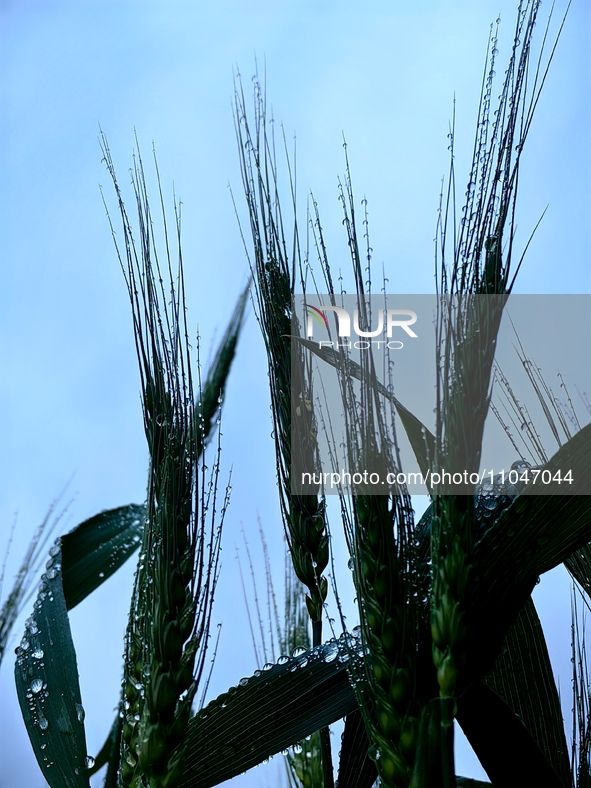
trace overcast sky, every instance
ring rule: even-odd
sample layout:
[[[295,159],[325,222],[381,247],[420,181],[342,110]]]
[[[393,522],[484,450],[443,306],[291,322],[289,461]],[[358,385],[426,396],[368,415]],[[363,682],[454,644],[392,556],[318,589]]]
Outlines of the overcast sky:
[[[240,72],[248,96],[256,58],[276,120],[283,122],[289,141],[297,133],[299,198],[303,221],[308,190],[319,200],[333,268],[349,265],[336,188],[344,167],[342,141],[346,137],[357,201],[367,196],[374,261],[387,269],[391,289],[401,293],[433,293],[433,241],[441,179],[448,167],[447,134],[455,94],[458,171],[466,172],[490,23],[501,13],[499,74],[502,78],[512,37],[516,3],[505,0],[431,0],[366,2],[306,0],[187,2],[4,0],[0,3],[3,113],[2,274],[0,413],[3,417],[0,456],[0,555],[16,516],[18,520],[7,576],[14,570],[36,525],[62,490],[64,504],[70,501],[67,528],[102,510],[145,499],[147,460],[129,308],[99,189],[115,208],[98,143],[99,124],[107,136],[122,185],[127,186],[136,132],[146,160],[155,144],[166,200],[171,204],[173,189],[183,203],[183,245],[191,326],[200,330],[205,358],[247,279],[248,269],[228,189],[230,183],[243,210],[232,115],[233,74]],[[524,293],[590,293],[591,275],[588,262],[589,172],[589,6],[575,0],[552,66],[523,160],[517,240],[523,245],[545,207],[549,208],[530,248],[515,290]],[[224,622],[219,655],[210,690],[212,697],[256,668],[234,557],[244,528],[256,550],[259,515],[271,547],[278,585],[282,583],[282,538],[278,512],[265,359],[256,321],[250,314],[226,397],[222,429],[224,475],[233,467],[231,505],[224,534],[223,567],[214,621]],[[96,753],[107,734],[118,697],[123,634],[131,585],[130,566],[71,614],[80,670],[89,752]],[[24,731],[14,691],[13,660],[7,657],[0,673],[0,788],[44,786]],[[570,687],[568,584],[560,574],[536,589],[568,712]],[[276,786],[276,761],[232,782],[237,786]],[[478,777],[483,773],[461,749],[457,772]],[[542,5],[542,21],[551,4]]]

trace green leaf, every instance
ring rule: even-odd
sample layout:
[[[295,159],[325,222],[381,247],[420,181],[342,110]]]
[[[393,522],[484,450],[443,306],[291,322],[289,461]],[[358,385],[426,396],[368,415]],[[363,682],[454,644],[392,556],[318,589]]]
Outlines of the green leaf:
[[[273,755],[358,708],[355,693],[350,683],[346,668],[352,652],[358,653],[359,645],[356,639],[342,637],[278,664],[267,670],[259,671],[208,705],[191,720],[185,742],[187,749],[185,768],[181,788],[210,788],[255,766]]]
[[[508,704],[511,709],[522,721],[565,785],[570,779],[569,754],[565,735],[560,703],[544,635],[533,601],[530,597],[520,611],[505,640],[504,644],[492,670],[484,679],[485,683]]]
[[[375,762],[368,757],[368,752],[370,744],[361,712],[358,708],[346,716],[340,756],[338,788],[372,788],[378,776]]]
[[[15,669],[16,686],[23,717],[38,763],[51,788],[76,788],[89,785],[84,720],[76,660],[67,611],[80,602],[117,570],[139,548],[144,520],[144,506],[130,505],[103,512],[83,522],[69,533],[57,539],[51,549],[32,615],[27,622],[24,636],[19,647]]]
[[[483,682],[475,682],[458,700],[458,708],[457,719],[480,762],[485,770],[493,785],[505,788],[522,788],[527,785],[545,786],[543,788],[567,788],[522,722],[499,696]]]
[[[530,489],[516,498],[489,527],[483,529],[472,554],[473,570],[468,612],[469,648],[468,663],[487,673],[492,667],[491,655],[495,655],[511,624],[531,593],[539,575],[561,563],[591,540],[591,496],[580,494],[591,475],[591,425],[587,425],[565,444],[544,467],[554,475],[558,469],[572,469],[575,482],[569,490],[570,494],[535,495]],[[561,488],[548,485],[546,489],[558,493]],[[474,673],[470,680],[482,677]]]
[[[61,537],[61,543],[63,570],[63,588],[67,609],[72,609],[116,571],[140,546],[146,509],[140,505],[129,505],[115,509],[105,511],[83,522],[69,533]]]
[[[375,384],[379,393],[393,403],[397,411],[408,438],[422,474],[427,477],[435,456],[435,437],[412,412],[407,409],[381,382],[376,379]],[[320,347],[312,341],[292,335],[292,339],[297,341],[320,358],[338,370],[344,369],[347,374],[360,381],[366,377],[366,375],[359,364],[348,358],[343,358],[333,349]]]
[[[62,580],[62,552],[59,538],[51,549],[46,572],[43,576],[32,616],[27,620],[25,633],[18,650],[15,668],[16,688],[23,717],[39,766],[51,788],[88,788],[89,780],[86,762],[87,755],[83,712],[74,647],[72,640]]]
[[[238,339],[243,325],[246,306],[248,299],[250,282],[240,296],[237,302],[225,333],[218,347],[216,354],[207,374],[206,379],[202,387],[196,413],[199,431],[199,448],[203,447],[211,433],[214,420],[220,408],[220,401],[223,396],[228,376],[235,356]]]
[[[591,545],[587,544],[567,558],[565,561],[565,566],[571,575],[586,593],[587,597],[591,598]]]

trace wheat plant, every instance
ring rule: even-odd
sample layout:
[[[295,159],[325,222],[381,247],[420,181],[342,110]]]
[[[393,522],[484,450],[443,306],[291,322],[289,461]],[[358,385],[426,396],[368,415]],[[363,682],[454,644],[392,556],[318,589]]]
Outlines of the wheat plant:
[[[420,468],[478,471],[493,374],[497,374],[516,419],[524,419],[523,407],[494,365],[495,345],[504,309],[526,250],[516,251],[517,189],[527,138],[556,44],[546,28],[538,56],[532,55],[540,2],[523,0],[518,5],[513,45],[496,104],[497,31],[491,33],[464,205],[456,206],[453,126],[451,133],[452,162],[437,225],[436,275],[438,292],[435,431],[429,431],[389,387],[377,382],[375,359],[368,352],[359,364],[343,349],[323,352],[301,336],[293,297],[319,292],[321,281],[333,307],[340,298],[318,207],[312,196],[305,225],[300,223],[295,171],[283,136],[273,134],[263,85],[256,78],[253,111],[236,78],[234,116],[244,200],[235,198],[252,277],[252,299],[267,356],[281,523],[289,553],[285,621],[280,623],[272,585],[267,590],[275,637],[257,671],[205,705],[206,661],[219,568],[221,530],[229,495],[219,475],[219,444],[213,439],[246,308],[247,292],[241,297],[204,379],[185,302],[180,206],[175,202],[171,232],[156,164],[158,218],[153,217],[139,149],[132,170],[132,220],[105,136],[100,139],[119,219],[109,219],[130,302],[141,385],[143,420],[150,459],[146,502],[100,513],[54,541],[18,651],[15,685],[37,763],[51,788],[88,788],[90,775],[106,766],[105,788],[210,788],[287,751],[290,787],[323,788],[337,788],[447,788],[478,784],[455,774],[454,723],[457,719],[494,786],[541,785],[558,788],[589,784],[590,714],[584,643],[574,618],[575,732],[570,757],[547,647],[531,595],[539,575],[564,561],[587,602],[591,586],[591,503],[580,482],[571,496],[538,496],[505,484],[467,485],[460,492],[433,485],[427,511],[417,523],[408,487],[397,481],[377,496],[362,482],[341,493],[333,513],[321,484],[312,480],[302,492],[293,486],[302,469],[318,466],[320,429],[332,433],[313,382],[314,363],[337,368],[343,404],[347,459],[351,468],[403,469],[397,436],[404,430]],[[96,758],[87,753],[83,707],[68,614],[139,549],[139,555],[123,652],[121,693],[113,726]],[[541,449],[534,429],[525,436],[538,451],[535,462],[552,473],[568,464],[578,481],[590,473],[591,428],[557,410],[550,389],[532,373],[532,387],[559,441],[554,455]],[[372,257],[366,208],[359,211],[347,159],[339,193],[361,326],[371,326]],[[328,613],[331,538],[345,541],[358,608],[359,626],[337,634]],[[40,541],[34,542],[0,620],[0,656],[38,554]],[[328,726],[345,719],[338,764]]]

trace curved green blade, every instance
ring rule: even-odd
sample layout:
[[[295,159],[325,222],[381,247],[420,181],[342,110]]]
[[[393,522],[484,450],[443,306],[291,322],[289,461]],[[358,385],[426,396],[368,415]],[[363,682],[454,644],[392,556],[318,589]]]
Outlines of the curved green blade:
[[[72,609],[116,571],[140,547],[145,515],[145,506],[132,504],[103,512],[83,522],[72,531],[61,538],[61,544],[63,564],[63,586],[67,609]]]
[[[268,670],[259,671],[212,702],[192,719],[186,740],[187,754],[181,788],[211,788],[250,768],[358,708],[355,692],[350,683],[346,668],[352,651],[359,652],[357,640],[348,641],[341,637],[293,658],[284,658]]]
[[[482,533],[475,546],[472,558],[473,568],[472,583],[473,591],[469,603],[470,652],[469,663],[480,666],[497,650],[522,606],[529,596],[539,576],[565,560],[591,540],[591,497],[580,493],[591,470],[591,425],[587,425],[565,444],[544,467],[554,475],[558,469],[572,469],[574,481],[571,495],[536,495],[528,490],[517,497]]]
[[[18,651],[15,669],[17,692],[25,725],[39,765],[51,788],[81,788],[89,785],[84,719],[75,653],[67,612],[90,594],[121,566],[139,548],[144,521],[144,506],[130,505],[101,513],[83,522],[69,533],[57,539],[51,549],[32,615],[26,623],[26,629]]]
[[[208,370],[205,381],[202,386],[196,414],[198,430],[199,451],[201,450],[211,436],[214,421],[220,409],[220,404],[235,355],[238,341],[244,322],[245,312],[248,299],[250,282],[239,297],[226,330],[220,342],[213,360]]]
[[[545,788],[567,788],[568,783],[563,782],[541,750],[521,720],[498,695],[483,682],[475,682],[458,700],[458,708],[457,719],[480,762],[494,785],[506,788],[521,788],[525,785],[545,786]]]
[[[567,569],[573,578],[580,586],[591,600],[591,544],[587,544],[567,558],[564,563]]]
[[[62,552],[59,538],[51,549],[46,572],[43,576],[32,616],[27,620],[25,633],[18,649],[15,670],[16,687],[23,717],[37,760],[45,778],[52,788],[88,788],[89,784],[83,709],[81,699],[75,651],[72,640],[62,579]]]
[[[565,785],[570,781],[569,752],[565,735],[560,702],[544,634],[534,603],[531,596],[520,611],[506,638],[492,671],[484,678],[484,682],[505,701],[515,714],[519,717]]]
[[[375,762],[370,759],[368,755],[370,743],[361,711],[359,708],[347,715],[341,743],[338,784],[338,788],[372,788],[376,781],[378,776]]]

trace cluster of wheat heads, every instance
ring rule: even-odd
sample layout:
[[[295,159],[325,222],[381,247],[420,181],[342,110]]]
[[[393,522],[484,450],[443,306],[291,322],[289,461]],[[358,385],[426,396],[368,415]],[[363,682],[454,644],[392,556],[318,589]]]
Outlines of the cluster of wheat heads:
[[[499,488],[466,490],[464,496],[433,488],[429,512],[416,525],[406,487],[393,486],[388,496],[375,496],[359,484],[341,503],[360,613],[362,659],[351,645],[349,670],[367,735],[360,749],[376,763],[364,778],[339,769],[339,785],[371,784],[377,773],[383,786],[455,785],[453,721],[457,718],[495,785],[533,780],[560,786],[585,777],[572,774],[557,695],[544,642],[530,594],[540,573],[573,554],[586,556],[590,512],[587,497],[538,499]],[[384,410],[394,405],[421,467],[476,470],[480,464],[484,424],[488,412],[495,343],[503,312],[521,262],[514,253],[516,198],[520,160],[547,69],[541,58],[531,66],[531,45],[540,4],[520,3],[513,47],[497,105],[492,98],[497,51],[493,32],[484,79],[471,168],[461,217],[456,225],[453,160],[447,197],[443,199],[437,246],[438,289],[442,296],[437,324],[437,421],[433,435],[376,382],[369,353],[358,366],[343,352],[324,350],[292,335],[292,447],[314,456],[317,425],[320,421],[303,346],[341,371],[349,468],[400,468],[396,437]],[[275,142],[266,117],[264,93],[256,84],[254,120],[249,121],[242,93],[237,92],[236,117],[252,236],[253,264],[259,316],[267,345],[279,457],[284,457],[286,441],[276,426],[289,414],[282,401],[289,372],[272,346],[286,331],[289,281],[304,294],[312,279],[308,250],[301,251],[295,217],[286,240],[279,195]],[[361,249],[352,187],[348,171],[341,195],[361,321],[368,327],[365,280],[371,281],[367,215],[363,217],[365,249]],[[330,303],[337,304],[319,215],[315,205],[310,223]],[[563,446],[548,468],[576,455],[588,467],[588,427]],[[280,320],[269,302],[269,280],[281,268]],[[347,720],[341,760],[351,770],[348,730],[359,722],[352,713]],[[554,526],[558,511],[568,522],[558,535]],[[295,200],[291,178],[287,202]],[[357,395],[351,378],[362,381]],[[280,479],[285,479],[285,464],[279,464]],[[300,467],[292,456],[291,474]],[[530,697],[532,682],[540,689]]]
[[[132,169],[138,231],[132,230],[105,138],[102,151],[114,186],[122,223],[119,256],[131,301],[150,460],[147,502],[101,513],[55,541],[17,654],[16,680],[23,715],[39,765],[51,788],[88,788],[90,774],[106,764],[106,787],[210,788],[313,736],[290,763],[291,784],[315,788],[333,786],[333,757],[328,725],[346,718],[338,766],[338,788],[370,788],[377,780],[385,788],[446,788],[471,782],[455,775],[453,721],[457,718],[494,785],[584,786],[589,783],[590,726],[583,645],[575,638],[577,748],[569,761],[557,690],[531,592],[539,575],[562,561],[587,594],[591,588],[591,504],[585,495],[538,497],[497,488],[460,496],[433,489],[429,511],[416,523],[407,488],[398,484],[379,497],[360,486],[342,499],[340,512],[359,606],[360,629],[326,639],[329,553],[328,509],[320,484],[294,495],[291,484],[292,471],[316,462],[319,418],[311,382],[312,349],[292,336],[292,295],[312,282],[308,251],[300,246],[293,182],[283,211],[273,134],[268,131],[264,94],[256,84],[254,118],[251,122],[239,84],[236,93],[236,127],[250,232],[244,234],[251,262],[255,305],[267,351],[281,513],[299,595],[293,591],[292,627],[303,630],[304,605],[312,636],[296,641],[284,634],[278,640],[280,654],[206,706],[195,709],[196,692],[203,678],[226,497],[206,472],[204,453],[235,351],[246,297],[242,298],[203,384],[193,371],[185,307],[178,212],[170,241],[164,217],[164,250],[159,255],[140,157]],[[495,112],[491,111],[496,40],[492,35],[464,211],[458,226],[453,226],[453,168],[448,196],[442,205],[437,262],[439,293],[457,300],[443,300],[438,320],[437,419],[433,435],[388,391],[376,385],[370,355],[358,369],[345,353],[324,354],[320,361],[335,365],[341,373],[351,467],[400,467],[393,418],[405,429],[421,467],[478,468],[492,369],[494,340],[520,261],[514,262],[514,217],[520,158],[545,75],[544,60],[529,64],[539,2],[520,2],[513,49]],[[68,613],[139,548],[139,560],[125,643],[121,698],[113,728],[96,760],[89,757]],[[341,197],[359,307],[364,324],[371,252],[365,222],[361,241],[348,168]],[[590,431],[588,426],[572,435],[544,465],[588,471]],[[309,228],[330,297],[337,301],[318,212],[314,205]]]

